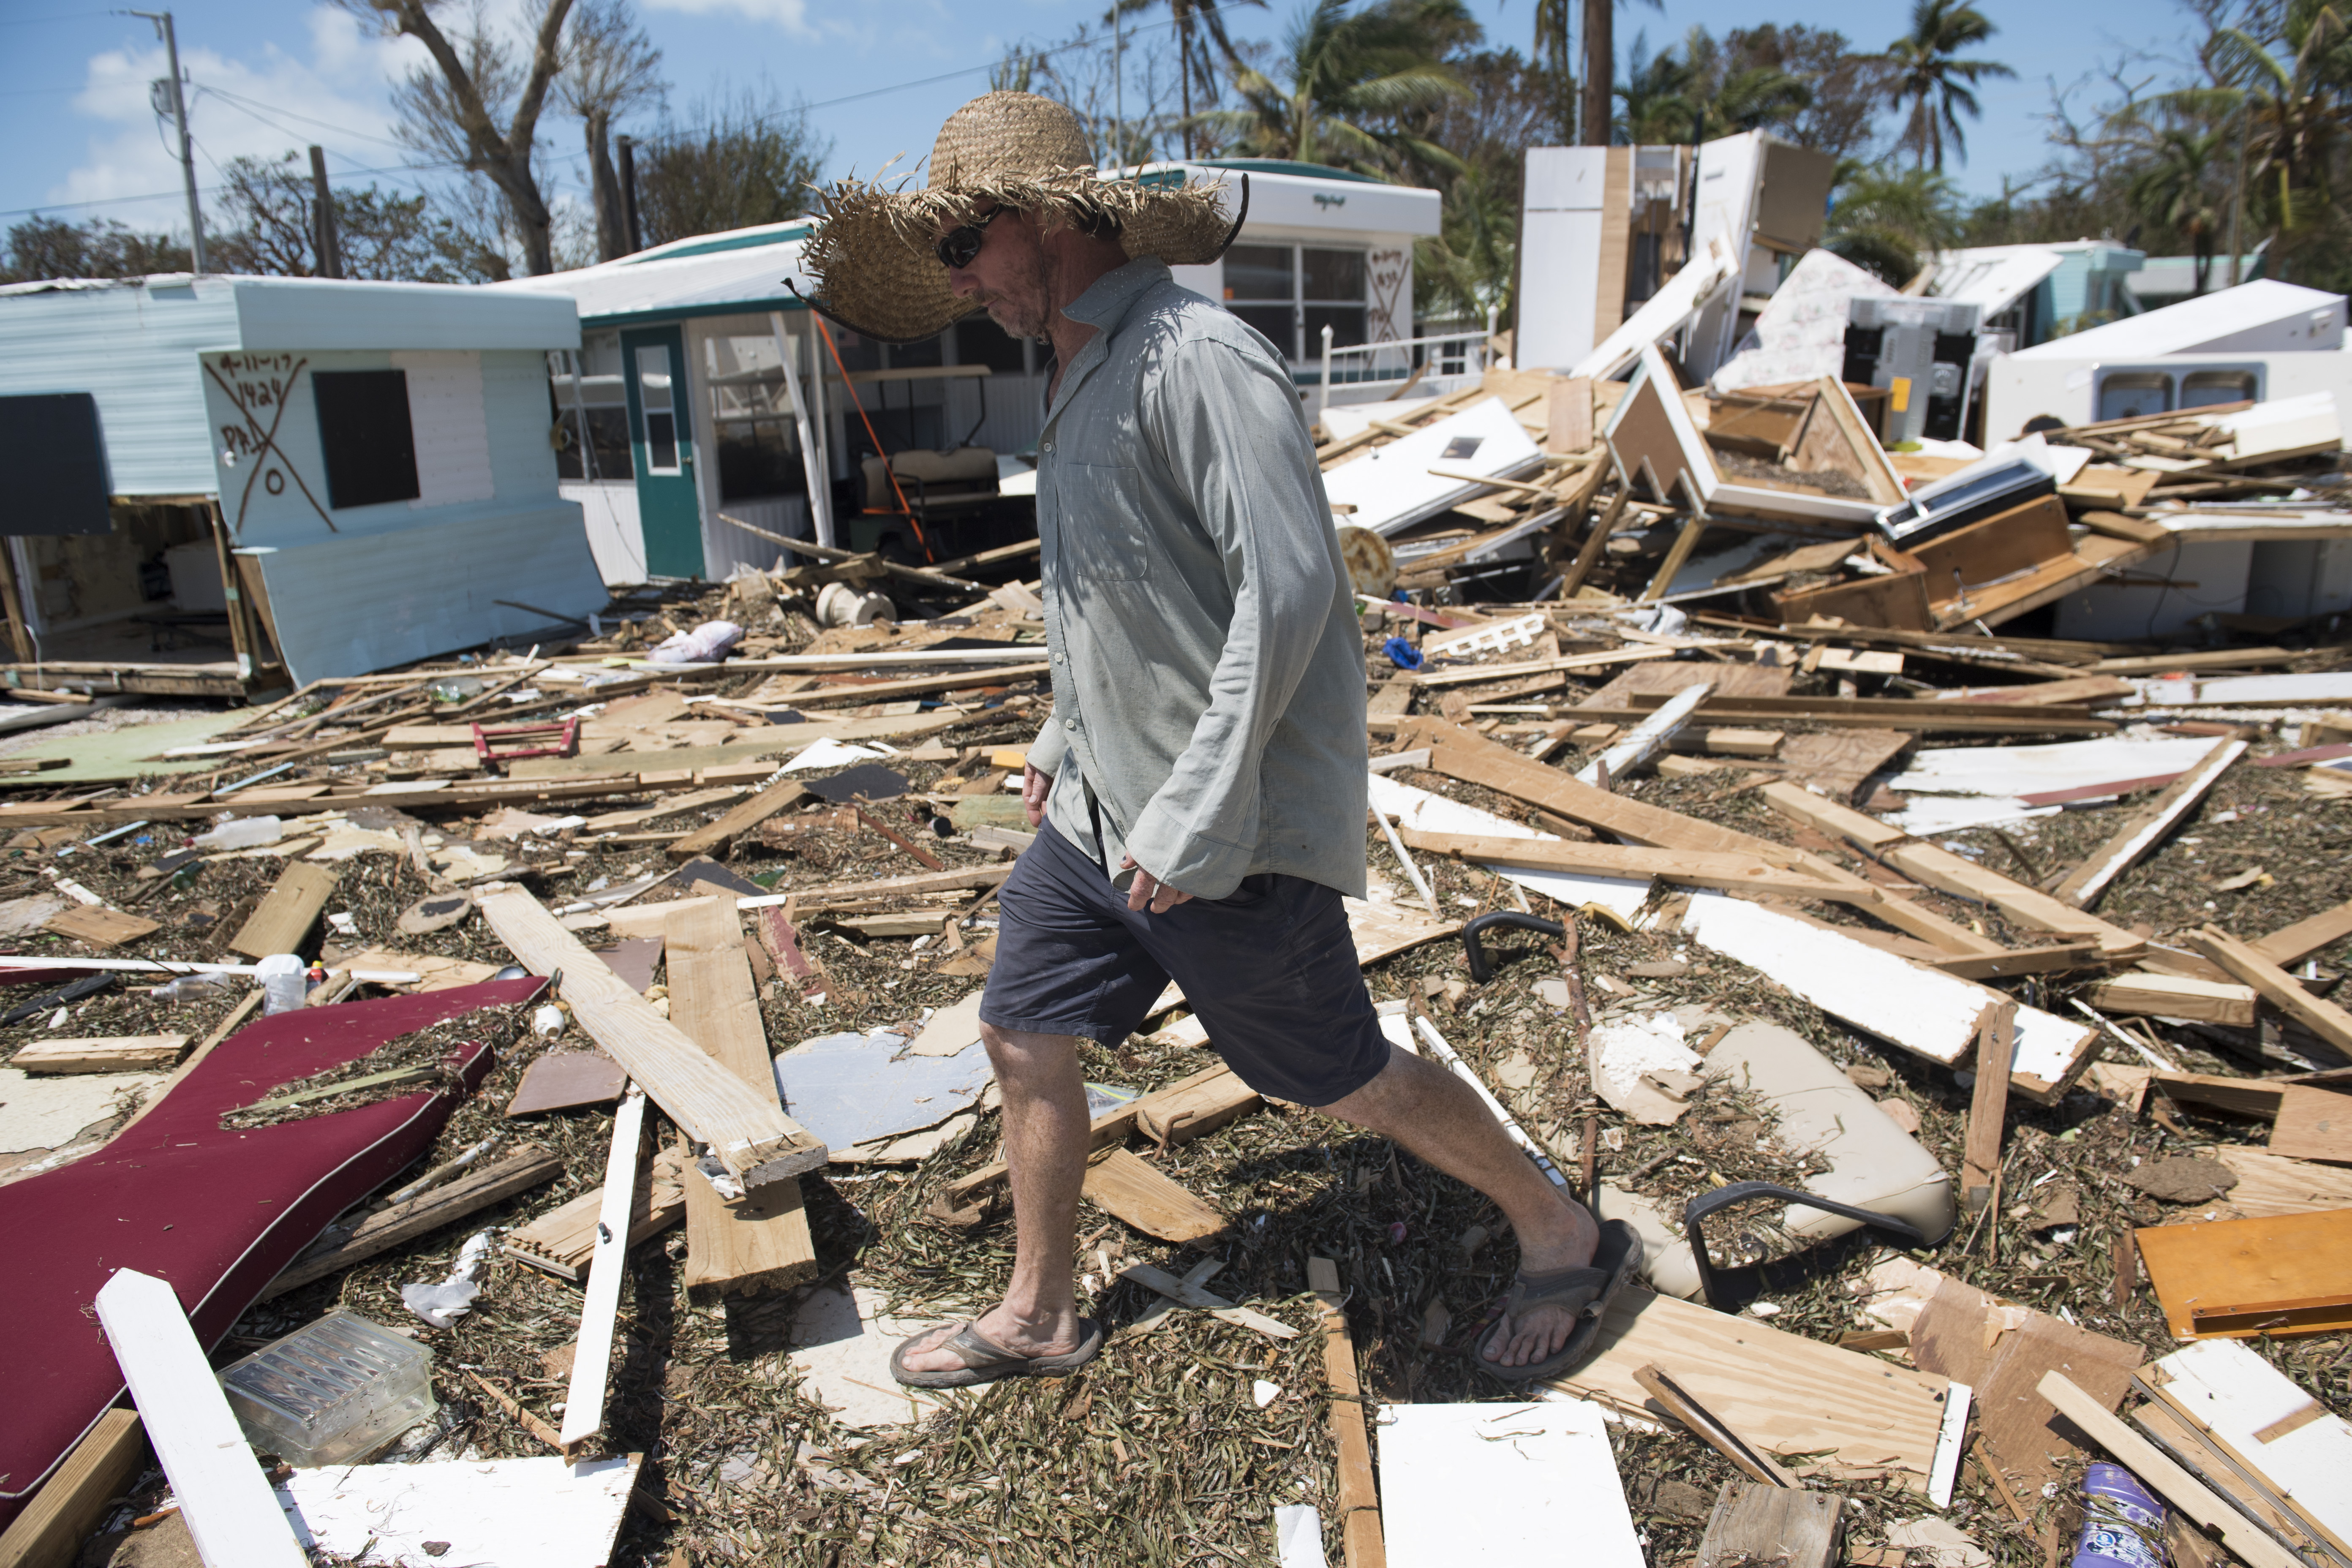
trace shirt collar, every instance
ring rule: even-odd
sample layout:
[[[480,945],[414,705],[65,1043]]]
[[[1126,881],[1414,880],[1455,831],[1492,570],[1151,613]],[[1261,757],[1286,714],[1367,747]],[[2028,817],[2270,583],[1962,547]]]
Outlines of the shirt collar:
[[[1097,279],[1076,300],[1064,308],[1063,313],[1072,321],[1097,327],[1103,339],[1114,334],[1137,299],[1149,288],[1170,278],[1169,268],[1156,257],[1148,256],[1131,260]]]

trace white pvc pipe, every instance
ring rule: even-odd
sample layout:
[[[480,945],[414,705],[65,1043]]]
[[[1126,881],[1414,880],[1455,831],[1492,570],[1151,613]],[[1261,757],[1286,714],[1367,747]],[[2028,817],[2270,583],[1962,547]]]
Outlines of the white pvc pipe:
[[[258,965],[158,960],[49,958],[23,955],[0,955],[0,971],[48,970],[195,974],[257,975]],[[353,978],[363,983],[399,984],[415,983],[424,977],[417,972],[389,970],[345,970]]]
[[[1507,1136],[1528,1155],[1553,1184],[1565,1190],[1570,1184],[1548,1154],[1525,1131],[1472,1069],[1442,1037],[1426,1016],[1416,1016],[1412,1021],[1417,1034],[1439,1060],[1470,1086],[1500,1123]]]

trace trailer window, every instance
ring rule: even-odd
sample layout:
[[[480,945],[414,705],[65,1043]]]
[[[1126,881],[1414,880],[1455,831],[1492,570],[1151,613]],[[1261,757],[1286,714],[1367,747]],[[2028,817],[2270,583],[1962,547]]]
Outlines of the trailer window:
[[[421,496],[405,374],[400,369],[312,373],[312,383],[331,507],[339,510],[416,499]]]
[[[584,333],[581,351],[551,351],[549,355],[551,404],[563,430],[557,446],[560,479],[628,482],[634,476],[620,345],[617,332]]]

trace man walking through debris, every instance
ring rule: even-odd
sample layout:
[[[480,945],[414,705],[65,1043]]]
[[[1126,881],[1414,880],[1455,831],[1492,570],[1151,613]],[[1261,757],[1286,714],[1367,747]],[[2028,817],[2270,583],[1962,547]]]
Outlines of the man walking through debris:
[[[1241,321],[1172,280],[1168,265],[1213,262],[1238,231],[1211,185],[1100,180],[1071,110],[1039,96],[996,91],[963,106],[940,131],[923,192],[842,184],[808,253],[823,310],[889,342],[926,340],[979,307],[1013,335],[1049,341],[1055,354],[1040,451],[1037,513],[1055,706],[1028,759],[1024,799],[1038,837],[1001,889],[1002,928],[980,1017],[1001,1087],[1017,1260],[1004,1301],[977,1320],[907,1341],[893,1358],[899,1382],[932,1388],[1070,1372],[1100,1353],[1102,1326],[1077,1314],[1071,1258],[1090,1138],[1077,1040],[1123,1041],[1173,976],[1230,1068],[1253,1088],[1383,1135],[1494,1200],[1517,1231],[1522,1259],[1507,1313],[1480,1344],[1484,1364],[1512,1382],[1555,1376],[1590,1353],[1603,1307],[1640,1262],[1641,1242],[1622,1220],[1601,1226],[1538,1174],[1466,1084],[1384,1039],[1361,976],[1340,899],[1365,889],[1365,694],[1360,636],[1302,406],[1280,355]]]

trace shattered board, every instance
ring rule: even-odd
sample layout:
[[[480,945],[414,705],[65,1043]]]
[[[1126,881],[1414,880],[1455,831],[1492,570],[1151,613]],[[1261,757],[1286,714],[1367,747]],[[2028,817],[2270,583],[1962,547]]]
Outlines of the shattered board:
[[[984,1047],[975,1042],[951,1057],[922,1056],[909,1052],[905,1036],[878,1029],[871,1034],[842,1033],[810,1039],[774,1058],[775,1078],[788,1114],[832,1149],[840,1149],[929,1127],[971,1107],[993,1076]]]
[[[1402,826],[1434,832],[1559,841],[1556,835],[1537,832],[1517,823],[1379,774],[1369,775],[1370,804]],[[1510,882],[1558,900],[1572,910],[1595,901],[1630,920],[1648,900],[1651,881],[1587,876],[1560,871],[1500,866],[1490,868]]]
[[[1353,514],[1342,513],[1349,523],[1387,536],[1435,515],[1487,489],[1484,478],[1512,478],[1538,465],[1542,457],[1533,439],[1499,397],[1490,397],[1385,446],[1343,462],[1323,475],[1327,498],[1334,507],[1353,506]],[[1470,480],[1432,474],[1433,468],[1453,476],[1475,476]]]
[[[446,1563],[470,1568],[601,1568],[610,1558],[643,1456],[569,1463],[553,1457],[413,1464],[343,1465],[296,1470],[276,1494],[302,1545],[401,1568],[440,1568]]]

